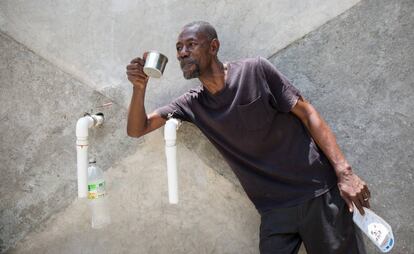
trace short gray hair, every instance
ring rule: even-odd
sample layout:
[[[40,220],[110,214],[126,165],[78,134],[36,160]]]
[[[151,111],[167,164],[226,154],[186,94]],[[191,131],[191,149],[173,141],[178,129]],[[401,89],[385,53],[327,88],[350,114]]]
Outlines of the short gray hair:
[[[183,28],[194,27],[194,26],[197,27],[197,30],[205,35],[209,41],[211,41],[218,38],[217,33],[214,27],[209,23],[205,21],[194,21],[185,25]]]

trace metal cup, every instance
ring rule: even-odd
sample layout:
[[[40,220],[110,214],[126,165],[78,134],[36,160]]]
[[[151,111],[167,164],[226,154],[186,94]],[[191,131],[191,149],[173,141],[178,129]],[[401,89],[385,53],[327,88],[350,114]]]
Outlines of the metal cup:
[[[154,50],[150,50],[152,51],[145,52],[146,56],[145,64],[143,70],[146,75],[153,78],[160,78],[162,75],[164,71],[166,65],[168,61],[168,58],[164,55]]]

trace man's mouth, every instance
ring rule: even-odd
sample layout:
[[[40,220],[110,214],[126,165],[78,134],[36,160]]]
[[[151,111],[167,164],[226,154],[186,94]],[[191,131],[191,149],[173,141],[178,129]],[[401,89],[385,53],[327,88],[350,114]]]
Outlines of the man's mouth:
[[[191,69],[191,67],[195,64],[193,63],[187,63],[183,65],[182,64],[182,68],[181,66],[182,70],[186,70]]]
[[[191,59],[190,60],[184,61],[184,60],[180,63],[181,69],[188,69],[192,66],[195,65],[195,61]]]

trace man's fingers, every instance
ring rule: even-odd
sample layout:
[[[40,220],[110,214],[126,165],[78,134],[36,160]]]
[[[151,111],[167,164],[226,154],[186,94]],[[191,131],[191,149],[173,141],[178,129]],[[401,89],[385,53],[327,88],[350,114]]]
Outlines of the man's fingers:
[[[365,183],[364,187],[363,191],[364,191],[365,194],[366,192],[366,198],[369,198],[367,199],[371,198],[371,194],[369,190],[367,185]]]
[[[370,202],[369,204],[370,195],[371,197],[369,190],[368,192],[368,188],[364,193],[366,193],[363,196],[363,206],[368,207],[366,208],[370,208]]]
[[[366,193],[364,189],[365,189],[363,183],[360,183],[359,187],[358,185],[358,191],[352,199],[355,205],[361,214],[364,215],[364,212],[363,207],[368,200],[367,196],[366,198]]]
[[[140,57],[137,57],[133,59],[129,62],[131,63],[135,63],[139,61]]]
[[[136,76],[147,77],[147,75],[143,72],[139,70],[127,70],[126,73],[129,76]]]
[[[355,205],[357,209],[358,209],[361,214],[362,215],[364,215],[365,214],[362,204],[359,200],[360,199],[355,199],[354,202]]]
[[[127,65],[127,70],[132,70],[136,69],[137,70],[141,70],[143,69],[143,65],[137,64],[139,63],[133,63],[135,64],[131,64]]]
[[[364,203],[361,192],[358,193],[358,194],[354,192],[350,194],[345,192],[343,196],[343,198],[347,204],[350,212],[355,212],[354,210],[354,206],[358,209],[361,214],[364,215],[364,211],[362,207],[363,201]]]
[[[133,59],[133,61],[132,59],[130,63],[133,64],[134,63],[138,63],[142,65],[146,64],[145,63],[145,62],[142,58],[138,57],[136,58]]]
[[[366,183],[355,174],[351,174],[349,175],[345,175],[340,178],[338,185],[341,191],[341,195],[344,199],[349,207],[351,212],[355,210],[355,207],[362,215],[365,214],[363,207],[370,208],[369,199],[371,195]]]
[[[141,75],[137,74],[139,75],[129,74],[128,73],[128,78],[137,79],[146,80],[147,78],[147,76]]]
[[[364,206],[368,208],[370,207],[369,200],[371,196],[371,194],[365,182],[363,182],[363,188],[360,195],[359,194],[360,198],[361,205],[362,203],[363,205]]]
[[[357,208],[362,216],[363,214],[364,216],[365,212],[362,205],[359,204],[359,206],[357,206]]]
[[[352,213],[353,211],[353,205],[352,201],[348,198],[346,197],[342,197],[347,205],[350,212]]]
[[[128,80],[134,83],[136,82],[137,83],[144,84],[146,82],[146,78],[136,77],[130,77],[132,76],[128,77]]]
[[[347,205],[350,213],[354,212],[353,211],[353,204],[351,199],[346,193],[343,189],[343,186],[342,185],[338,185],[338,187],[340,191],[340,195]]]
[[[360,205],[361,206],[365,205],[365,204],[368,200],[369,199],[365,198],[363,194],[359,194],[356,198],[357,198],[357,200]]]
[[[366,198],[370,198],[371,196],[371,194],[366,183],[362,180],[360,178],[360,184],[362,185],[362,189],[361,191],[363,194],[365,199]]]
[[[126,73],[128,75],[139,75],[146,76],[146,75],[143,71],[137,70],[127,70]]]

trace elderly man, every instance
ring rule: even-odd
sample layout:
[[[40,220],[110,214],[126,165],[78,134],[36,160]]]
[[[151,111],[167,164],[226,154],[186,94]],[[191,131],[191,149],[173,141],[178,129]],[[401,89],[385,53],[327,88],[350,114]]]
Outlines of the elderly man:
[[[365,183],[354,173],[337,144],[334,135],[326,123],[311,104],[304,99],[300,92],[265,58],[260,57],[222,63],[217,56],[220,45],[215,29],[208,22],[199,21],[184,25],[176,43],[177,57],[185,79],[199,78],[201,84],[147,116],[144,106],[144,100],[148,77],[143,73],[144,58],[135,58],[127,67],[128,80],[133,84],[133,92],[128,115],[127,134],[132,137],[139,137],[164,125],[169,116],[195,124],[221,153],[238,178],[246,193],[261,215],[260,236],[260,253],[297,253],[302,241],[308,254],[341,253],[365,253],[360,234],[352,222],[352,213],[354,206],[363,213],[362,206],[369,207],[370,193]]]

